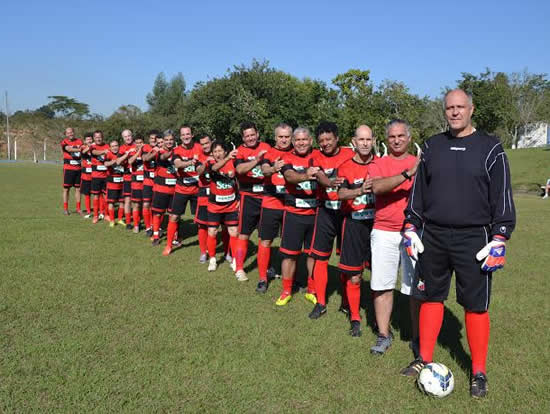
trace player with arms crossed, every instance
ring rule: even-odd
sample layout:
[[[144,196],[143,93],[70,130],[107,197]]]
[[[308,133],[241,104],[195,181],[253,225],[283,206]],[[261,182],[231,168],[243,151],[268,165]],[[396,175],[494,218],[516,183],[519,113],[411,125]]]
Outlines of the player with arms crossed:
[[[92,187],[93,221],[95,225],[99,219],[103,219],[105,212],[105,198],[106,190],[107,168],[104,164],[105,156],[110,150],[109,145],[105,144],[103,140],[103,132],[100,130],[96,130],[93,134],[94,143],[91,147],[92,165]]]
[[[147,237],[151,237],[153,233],[152,228],[152,219],[151,204],[153,196],[153,192],[156,164],[155,158],[152,149],[158,146],[162,146],[162,137],[159,131],[155,130],[151,130],[148,135],[149,137],[149,143],[144,145],[141,151],[143,163],[144,171],[143,194],[142,192],[143,202],[142,212],[145,229]]]
[[[84,138],[84,142],[81,148],[81,182],[80,189],[81,195],[84,195],[85,200],[85,204],[86,214],[83,218],[89,219],[91,216],[91,191],[92,169],[91,150],[91,146],[93,142],[93,135],[90,131],[90,133],[85,133]]]
[[[75,137],[73,128],[69,127],[65,129],[65,138],[62,140],[61,145],[63,156],[63,214],[69,215],[68,205],[69,193],[71,187],[75,188],[76,211],[79,215],[81,212],[80,188],[81,176],[81,149],[82,141]]]
[[[114,140],[109,143],[110,149],[105,155],[105,160],[104,164],[107,168],[107,180],[106,187],[109,219],[111,228],[115,226],[115,203],[120,203],[123,198],[124,174],[126,170],[124,166],[127,162],[130,150],[127,150],[124,154],[119,153],[119,146],[118,141]]]
[[[405,214],[404,240],[408,251],[418,262],[413,284],[413,295],[421,301],[419,321],[420,357],[411,362],[401,373],[410,376],[416,376],[426,363],[432,362],[434,349],[443,320],[444,310],[443,302],[447,299],[453,271],[456,278],[457,301],[465,309],[465,322],[472,363],[470,393],[473,398],[486,397],[488,388],[486,370],[490,325],[488,312],[493,272],[503,267],[505,260],[505,245],[515,227],[515,210],[510,183],[510,173],[506,155],[498,139],[476,130],[470,121],[474,110],[471,96],[461,89],[448,91],[444,99],[445,115],[450,131],[430,137],[424,144],[422,157]]]
[[[138,135],[134,141],[134,148],[129,151],[128,163],[130,167],[132,176],[131,179],[131,198],[132,208],[133,228],[133,232],[137,234],[140,230],[140,225],[141,215],[140,213],[143,200],[144,170],[142,155],[143,145],[144,147],[143,137]]]

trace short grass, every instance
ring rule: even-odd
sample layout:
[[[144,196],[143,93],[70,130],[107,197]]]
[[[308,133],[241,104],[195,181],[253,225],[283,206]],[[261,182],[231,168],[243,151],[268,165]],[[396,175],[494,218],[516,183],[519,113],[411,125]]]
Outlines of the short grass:
[[[550,412],[548,377],[550,371],[549,286],[547,275],[550,219],[550,203],[531,196],[516,197],[518,228],[509,244],[508,266],[495,275],[491,312],[492,332],[488,365],[491,395],[484,401],[471,401],[468,390],[469,359],[462,310],[451,297],[446,306],[445,322],[434,359],[449,365],[456,377],[455,391],[447,399],[435,400],[422,395],[411,380],[397,375],[400,368],[409,362],[406,302],[396,294],[397,304],[393,320],[396,341],[385,357],[373,357],[367,351],[376,338],[368,326],[361,338],[353,339],[347,334],[348,322],[337,310],[341,298],[332,282],[328,315],[315,322],[306,317],[312,306],[298,293],[285,309],[273,306],[281,285],[275,280],[264,297],[253,292],[258,275],[253,257],[247,261],[251,282],[237,283],[225,263],[214,273],[207,273],[204,265],[199,265],[197,240],[190,229],[184,240],[186,246],[167,258],[161,256],[161,248],[152,248],[144,236],[102,224],[94,225],[76,215],[61,216],[59,166],[0,165],[0,218],[2,225],[0,251],[0,411],[9,412],[267,412]],[[371,301],[365,300],[368,321],[372,324]],[[362,295],[368,299],[368,274]]]
[[[527,191],[536,193],[540,191],[540,185],[544,185],[550,176],[550,147],[544,148],[536,148],[509,150],[506,151],[510,163],[512,174],[512,185],[515,191]]]

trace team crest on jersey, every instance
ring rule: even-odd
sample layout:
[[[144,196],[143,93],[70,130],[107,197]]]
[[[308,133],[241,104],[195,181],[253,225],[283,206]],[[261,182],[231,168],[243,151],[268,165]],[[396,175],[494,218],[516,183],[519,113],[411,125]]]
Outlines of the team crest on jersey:
[[[501,226],[499,229],[501,233],[506,233],[507,228],[505,227],[507,226]]]
[[[425,284],[423,280],[419,280],[417,285],[417,289],[422,292],[426,291],[425,290]]]
[[[362,184],[364,180],[363,178],[357,178],[359,179],[355,179],[353,183],[356,184]]]

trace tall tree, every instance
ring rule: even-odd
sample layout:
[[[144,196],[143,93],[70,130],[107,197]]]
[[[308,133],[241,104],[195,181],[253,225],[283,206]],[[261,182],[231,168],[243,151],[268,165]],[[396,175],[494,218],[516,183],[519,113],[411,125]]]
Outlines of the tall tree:
[[[181,72],[177,74],[168,81],[167,81],[163,71],[155,79],[152,92],[147,95],[146,100],[149,106],[150,111],[156,114],[163,116],[179,115],[183,110],[187,93],[185,92],[186,84],[182,73]]]
[[[47,96],[51,100],[47,105],[51,110],[55,112],[56,116],[67,117],[65,118],[81,119],[89,114],[89,105],[78,101],[76,99],[65,96]]]

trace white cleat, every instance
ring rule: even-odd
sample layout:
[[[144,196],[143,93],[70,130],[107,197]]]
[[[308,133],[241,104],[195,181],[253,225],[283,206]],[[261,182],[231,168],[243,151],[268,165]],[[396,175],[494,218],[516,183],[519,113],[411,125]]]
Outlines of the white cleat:
[[[209,263],[207,270],[210,272],[212,272],[216,270],[217,268],[217,262],[215,257],[211,257],[213,258],[210,258]]]
[[[238,270],[235,275],[238,281],[247,281],[249,280],[244,270]]]
[[[230,266],[233,272],[236,272],[236,260],[234,257],[230,265]]]

